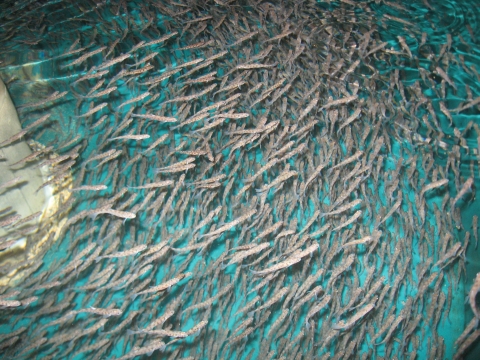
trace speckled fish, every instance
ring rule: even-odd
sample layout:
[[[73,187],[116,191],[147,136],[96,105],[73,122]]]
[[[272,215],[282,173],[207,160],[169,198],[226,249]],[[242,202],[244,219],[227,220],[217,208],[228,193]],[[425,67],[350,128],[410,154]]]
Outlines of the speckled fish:
[[[462,186],[460,190],[455,198],[452,203],[452,208],[454,208],[457,202],[466,194],[471,191],[472,191],[474,184],[474,179],[470,177],[471,178],[468,178]]]
[[[103,317],[120,316],[122,315],[123,311],[120,309],[107,309],[91,307],[85,309],[77,310],[73,311],[77,314],[80,313],[90,313],[103,316]]]
[[[134,103],[134,102],[142,100],[148,96],[149,96],[152,94],[148,91],[134,98],[128,100],[119,105],[116,109],[117,111],[124,106],[128,105],[129,104]]]
[[[156,341],[152,343],[151,344],[144,347],[139,347],[135,346],[125,355],[115,359],[116,360],[125,360],[140,356],[140,355],[151,354],[156,350],[160,350],[161,352],[165,351],[166,345],[164,342],[160,341]]]
[[[167,180],[163,181],[157,182],[146,184],[147,185],[138,186],[134,187],[128,186],[129,189],[148,189],[164,187],[170,186],[174,184],[174,181],[172,180]]]
[[[442,179],[431,183],[423,187],[420,193],[420,197],[422,197],[425,193],[429,191],[437,188],[448,184],[450,180],[446,179]]]
[[[357,199],[353,201],[342,206],[336,210],[321,214],[322,218],[324,216],[333,215],[337,215],[358,205],[362,203],[362,201],[361,199]]]
[[[14,186],[23,181],[25,181],[25,179],[24,178],[20,176],[17,176],[12,179],[2,184],[0,184],[0,189],[6,188]]]
[[[440,76],[450,85],[456,90],[457,90],[457,88],[453,81],[452,81],[442,68],[441,68],[437,66],[435,69],[435,72]]]
[[[471,289],[469,293],[469,301],[472,311],[477,319],[477,324],[480,317],[480,312],[476,304],[476,297],[479,292],[480,292],[480,273],[477,273],[473,284]]]
[[[106,102],[104,102],[95,107],[86,113],[78,116],[75,118],[81,118],[90,116],[101,110],[108,105]]]
[[[106,190],[108,187],[105,185],[86,185],[75,188],[69,190],[73,192],[78,191],[97,191]]]
[[[327,306],[331,299],[331,295],[327,293],[320,302],[313,306],[308,312],[305,319],[305,324],[308,331],[310,328],[309,319],[314,315],[320,311]]]
[[[341,98],[342,99],[332,100],[330,101],[326,104],[321,107],[320,110],[327,109],[333,106],[344,104],[348,104],[348,103],[353,101],[357,99],[358,97],[358,95],[352,95],[354,96],[349,96]]]
[[[301,261],[302,259],[303,258],[299,257],[293,256],[295,257],[291,257],[286,260],[266,269],[258,271],[251,270],[252,274],[256,276],[261,276],[276,272],[283,269],[291,266]]]
[[[100,261],[101,259],[110,258],[118,258],[136,255],[137,254],[147,249],[147,245],[143,244],[134,247],[125,251],[119,252],[118,252],[111,254],[100,256],[96,258],[96,262]]]
[[[218,229],[206,234],[199,236],[199,238],[205,237],[209,237],[221,234],[226,231],[232,228],[246,220],[255,214],[258,210],[254,209],[247,212],[247,213],[231,222],[226,224]]]
[[[217,85],[218,84],[212,84],[212,85],[208,87],[204,90],[195,94],[187,96],[183,96],[179,97],[169,100],[166,101],[162,104],[166,104],[174,102],[184,102],[196,99],[208,93],[214,89]]]
[[[244,259],[249,256],[257,253],[269,247],[270,247],[270,243],[266,242],[258,245],[248,250],[239,252],[234,255],[226,265],[222,265],[221,269],[224,269],[229,266],[242,261]]]
[[[132,114],[132,117],[140,118],[143,119],[154,120],[156,121],[169,123],[172,122],[178,122],[176,121],[178,120],[173,117],[162,116],[151,114]]]
[[[130,53],[124,54],[123,54],[113,59],[103,63],[93,69],[97,70],[102,70],[114,65],[118,63],[123,61],[128,58],[131,57],[131,54]]]
[[[269,307],[280,300],[283,296],[287,294],[287,292],[291,289],[287,286],[286,286],[282,288],[269,299],[264,304],[253,311],[252,311],[250,315],[254,313],[262,310]]]
[[[113,138],[107,140],[108,142],[118,140],[135,140],[137,141],[146,139],[150,138],[150,135],[148,134],[142,134],[136,135],[132,134],[130,135],[126,135],[120,136]]]
[[[19,106],[18,109],[24,109],[32,107],[36,107],[47,103],[48,102],[57,100],[63,97],[68,94],[68,91],[63,92],[61,93],[57,91],[55,92],[44,100],[41,101],[36,103],[31,103]]]
[[[135,296],[158,292],[167,290],[168,289],[182,280],[187,277],[193,276],[191,272],[186,272],[188,273],[181,274],[175,277],[174,278],[163,283],[133,295]]]
[[[365,316],[376,307],[374,303],[370,303],[363,308],[354,315],[347,321],[343,320],[337,323],[332,325],[332,329],[339,330],[347,330],[351,328],[355,323]]]
[[[115,210],[110,208],[101,208],[93,211],[92,215],[96,216],[99,214],[110,214],[115,216],[118,217],[126,219],[132,219],[136,217],[137,216],[133,213],[124,211]]]

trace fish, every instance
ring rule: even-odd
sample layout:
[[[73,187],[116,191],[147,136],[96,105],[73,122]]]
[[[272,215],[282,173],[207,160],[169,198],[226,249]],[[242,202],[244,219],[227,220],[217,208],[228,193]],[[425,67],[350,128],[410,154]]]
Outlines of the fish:
[[[169,100],[166,101],[162,104],[166,104],[174,102],[184,102],[188,101],[193,100],[202,96],[212,91],[217,85],[218,84],[212,84],[204,90],[195,94],[187,96],[182,96]]]
[[[168,310],[166,310],[164,314],[155,320],[150,323],[144,330],[146,331],[151,330],[158,326],[162,326],[166,321],[174,315],[175,311],[170,309]]]
[[[96,217],[96,216],[100,214],[111,214],[111,215],[125,219],[132,219],[136,217],[134,213],[123,211],[116,210],[106,207],[102,208],[101,208],[94,210],[91,215]]]
[[[121,108],[132,103],[142,100],[151,95],[152,94],[148,91],[145,92],[134,98],[128,100],[119,105],[116,109],[117,112],[120,108]]]
[[[437,66],[435,69],[435,72],[441,77],[451,86],[456,90],[457,90],[457,88],[453,81],[452,81],[442,68],[441,68]]]
[[[227,45],[227,48],[236,46],[236,45],[240,44],[245,41],[252,38],[253,37],[259,33],[259,31],[254,31],[245,35],[238,39],[234,43]]]
[[[358,95],[351,95],[353,96],[348,96],[335,100],[330,100],[324,105],[319,109],[322,110],[327,109],[333,106],[335,106],[343,104],[347,104],[358,99]]]
[[[101,259],[110,258],[118,258],[136,255],[137,254],[147,249],[147,245],[142,244],[144,245],[139,245],[132,248],[131,249],[106,255],[100,256],[96,258],[96,262],[100,261]]]
[[[57,100],[62,98],[68,94],[68,91],[61,92],[55,91],[54,93],[43,100],[35,103],[28,103],[24,105],[19,106],[17,110],[23,110],[28,108],[35,107],[46,104],[46,103]]]
[[[344,205],[337,209],[326,213],[321,213],[320,216],[322,217],[326,216],[337,215],[354,207],[362,203],[363,202],[361,199],[357,199],[353,201]]]
[[[112,138],[108,139],[107,141],[126,140],[133,140],[137,141],[146,139],[150,138],[150,135],[148,134],[141,134],[137,135],[132,134],[128,135],[125,135]]]
[[[234,264],[240,262],[247,257],[262,251],[263,250],[269,247],[270,247],[270,243],[266,242],[253,247],[254,248],[248,249],[249,250],[239,252],[234,255],[226,265],[222,265],[222,269],[224,269],[229,266]]]
[[[96,113],[101,110],[108,105],[105,101],[104,103],[102,103],[93,108],[86,113],[75,117],[78,119],[81,118],[88,117]]]
[[[256,214],[257,210],[255,209],[251,209],[253,210],[248,211],[243,215],[233,221],[229,223],[227,223],[219,228],[211,232],[206,234],[202,234],[199,238],[215,236],[215,235],[219,235],[228,230],[243,222],[255,214]]]
[[[132,114],[131,116],[133,117],[145,119],[158,121],[161,122],[169,123],[179,121],[175,118],[173,117],[157,116],[159,115],[150,114],[146,113],[148,114]]]
[[[166,187],[170,186],[174,184],[174,181],[172,180],[164,180],[166,181],[155,182],[147,184],[140,186],[136,186],[134,187],[128,186],[129,189],[136,189],[134,190],[141,189],[148,189],[157,188]]]
[[[164,352],[167,346],[164,342],[160,341],[155,341],[146,346],[142,347],[135,346],[126,354],[118,358],[115,359],[118,360],[126,360],[143,355],[147,354],[152,354],[154,351],[159,350],[160,352]]]
[[[468,178],[462,186],[460,190],[455,197],[452,202],[452,208],[456,207],[455,206],[462,197],[473,190],[474,186],[474,180],[471,176],[470,178]]]
[[[130,53],[126,53],[128,54],[123,54],[113,59],[103,63],[98,66],[93,68],[96,71],[103,70],[118,63],[122,62],[126,59],[132,56],[131,55]]]
[[[359,321],[371,311],[375,308],[375,304],[374,303],[370,303],[363,308],[354,315],[347,321],[342,320],[335,324],[332,324],[332,329],[337,330],[347,330],[351,328],[358,321]]]
[[[408,54],[410,58],[412,58],[412,54],[410,49],[406,42],[405,38],[401,36],[397,36],[397,38],[399,41],[401,46]]]
[[[309,319],[328,305],[328,304],[331,300],[331,295],[327,294],[322,298],[320,302],[313,306],[311,308],[308,312],[305,319],[305,325],[308,331],[310,328]]]
[[[273,273],[291,266],[301,261],[302,259],[301,257],[293,256],[286,260],[263,270],[256,271],[252,270],[250,270],[253,275],[256,276],[262,276]]]
[[[105,185],[84,185],[79,187],[71,189],[70,190],[71,192],[80,191],[97,191],[106,190],[108,187]]]
[[[442,179],[433,182],[423,187],[421,191],[420,192],[420,197],[421,197],[427,192],[437,188],[448,184],[450,180],[446,179]]]
[[[133,295],[132,297],[137,297],[135,296],[142,295],[152,293],[156,293],[162,291],[164,291],[168,289],[182,280],[193,275],[191,272],[186,272],[188,273],[181,274],[163,283],[140,292]]]
[[[10,180],[1,184],[0,185],[0,189],[8,188],[10,187],[15,186],[24,181],[26,181],[27,180],[20,176],[15,176]]]
[[[110,308],[106,309],[92,307],[88,308],[79,310],[75,310],[72,312],[76,314],[81,313],[91,313],[103,316],[103,317],[120,316],[122,315],[123,311],[120,309],[114,309]]]

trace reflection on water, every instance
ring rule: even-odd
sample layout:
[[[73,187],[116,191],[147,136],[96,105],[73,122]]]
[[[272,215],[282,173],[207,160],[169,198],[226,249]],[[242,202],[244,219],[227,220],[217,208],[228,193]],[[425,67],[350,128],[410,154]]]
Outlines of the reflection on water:
[[[10,266],[0,269],[9,286],[2,287],[0,345],[5,355],[20,358],[130,358],[152,354],[160,358],[337,358],[449,358],[475,355],[476,318],[476,285],[465,304],[480,264],[475,251],[478,242],[475,183],[478,178],[479,98],[476,37],[477,10],[473,3],[359,1],[247,2],[219,1],[102,1],[19,1],[2,4],[0,73],[15,103],[25,132],[9,140],[13,143],[31,138],[45,146],[28,161],[28,166],[45,168],[59,206],[27,241],[32,247],[48,227],[47,249],[25,262],[23,277],[9,280]],[[3,245],[20,234],[14,224],[0,241]]]

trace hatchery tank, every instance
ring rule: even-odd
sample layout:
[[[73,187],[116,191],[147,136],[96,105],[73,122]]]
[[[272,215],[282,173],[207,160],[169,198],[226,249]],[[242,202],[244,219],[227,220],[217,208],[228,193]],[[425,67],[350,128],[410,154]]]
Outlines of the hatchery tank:
[[[479,359],[480,261],[478,247],[480,139],[479,10],[475,0],[340,1],[174,0],[4,1],[0,3],[0,357],[7,359],[313,359]]]

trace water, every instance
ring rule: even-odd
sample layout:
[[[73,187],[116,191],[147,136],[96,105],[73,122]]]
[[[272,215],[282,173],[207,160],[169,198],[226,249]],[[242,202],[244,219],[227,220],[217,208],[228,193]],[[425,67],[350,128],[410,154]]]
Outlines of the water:
[[[474,316],[466,299],[480,265],[472,219],[478,208],[475,190],[452,202],[469,177],[478,181],[477,106],[455,112],[478,97],[476,30],[477,10],[472,2],[405,2],[400,6],[386,2],[345,2],[261,3],[200,3],[27,1],[2,4],[0,74],[17,106],[23,128],[49,112],[52,119],[29,132],[26,138],[53,148],[52,156],[70,155],[58,165],[48,167],[49,172],[69,175],[53,187],[60,206],[28,240],[30,250],[43,237],[48,239],[34,260],[24,261],[25,273],[2,290],[10,301],[37,297],[32,303],[3,309],[0,344],[5,357],[32,358],[115,358],[151,354],[157,358],[369,358],[453,358],[459,346],[455,343]],[[68,192],[64,189],[105,184],[106,189]],[[174,181],[148,190],[132,188],[167,180]],[[134,114],[175,118],[175,122],[141,118]],[[150,136],[144,140],[110,139],[141,134]],[[68,93],[57,100],[44,101],[56,91]],[[425,187],[444,178],[449,182],[429,190]],[[226,267],[234,254],[243,254],[241,261]],[[190,159],[193,168],[170,167]],[[84,115],[104,102],[108,105],[88,117]],[[106,317],[93,308],[120,312]],[[150,326],[158,333],[134,333]],[[164,322],[153,326],[154,320],[171,313]],[[103,50],[68,65],[104,45]],[[478,347],[471,346],[467,356],[474,358]],[[97,209],[112,209],[126,213],[102,213]],[[181,66],[195,59],[208,59],[196,64]],[[267,270],[279,263],[285,266],[277,271]],[[211,106],[204,117],[192,118]],[[132,67],[153,52],[157,55]],[[149,290],[166,282],[164,290]],[[113,58],[119,62],[101,68]],[[460,250],[445,257],[457,245]],[[201,65],[217,54],[211,64]],[[152,43],[169,34],[165,41]]]

